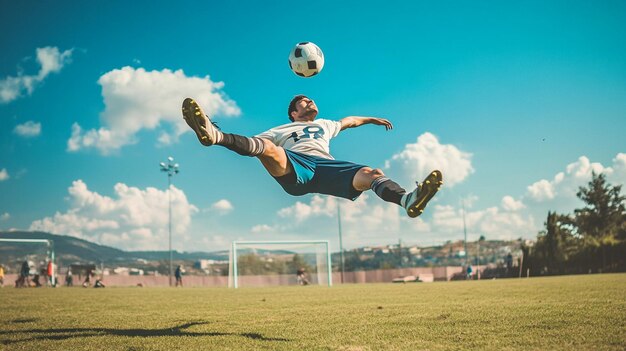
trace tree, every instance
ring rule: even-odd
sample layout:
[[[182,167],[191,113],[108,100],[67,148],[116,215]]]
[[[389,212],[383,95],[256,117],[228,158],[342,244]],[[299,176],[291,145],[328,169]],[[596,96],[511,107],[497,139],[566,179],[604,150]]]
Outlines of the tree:
[[[607,184],[605,175],[592,172],[592,178],[587,187],[580,187],[577,195],[586,205],[584,208],[575,210],[575,225],[583,239],[584,245],[588,248],[599,250],[602,254],[602,259],[601,268],[604,270],[613,268],[613,248],[619,244],[623,244],[626,238],[626,198],[621,193],[621,185],[613,186]],[[607,256],[610,256],[611,263],[607,267]]]
[[[542,269],[538,272],[550,274],[563,274],[571,272],[571,268],[568,270],[567,264],[571,256],[578,251],[577,238],[572,233],[572,218],[566,215],[557,214],[556,212],[549,212],[545,224],[547,229],[539,234],[535,252],[536,252],[536,261],[540,267],[534,267],[537,269]]]

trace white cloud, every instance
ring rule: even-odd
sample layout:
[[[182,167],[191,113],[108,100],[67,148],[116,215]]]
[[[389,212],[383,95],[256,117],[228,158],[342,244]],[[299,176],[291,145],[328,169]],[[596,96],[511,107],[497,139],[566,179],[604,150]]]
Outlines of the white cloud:
[[[614,185],[624,184],[626,181],[626,153],[618,153],[614,159],[612,167],[605,167],[600,163],[590,161],[587,156],[581,156],[577,161],[567,165],[564,172],[560,172],[555,175],[552,180],[542,179],[534,183],[527,188],[526,196],[538,203],[561,202],[571,202],[576,199],[576,194],[579,188],[586,185],[591,179],[592,172],[598,174],[603,173],[607,176],[607,180]]]
[[[280,237],[284,240],[321,237],[335,236],[338,230],[337,218],[338,214],[337,205],[340,209],[343,236],[346,244],[348,245],[369,240],[380,240],[382,236],[388,240],[390,232],[397,233],[400,226],[400,212],[405,213],[397,205],[384,202],[368,192],[363,194],[354,202],[323,195],[314,195],[309,198],[308,203],[298,200],[294,205],[277,210],[277,220],[275,225],[265,225],[261,228],[271,229],[274,238]],[[262,232],[260,228],[256,228],[256,232]]]
[[[228,98],[223,91],[224,82],[212,82],[209,76],[201,77],[188,77],[182,70],[172,71],[168,69],[148,71],[142,68],[136,69],[128,66],[120,69],[115,69],[101,76],[98,82],[102,87],[105,109],[100,115],[101,128],[84,131],[76,122],[72,127],[72,135],[67,144],[67,151],[77,151],[81,149],[96,148],[101,154],[106,155],[118,150],[123,146],[137,143],[136,134],[142,130],[152,130],[156,128],[169,128],[160,132],[159,143],[168,144],[177,140],[182,133],[191,131],[185,123],[181,115],[181,105],[184,97],[193,97],[203,108],[206,113],[212,116],[238,116],[241,112],[235,101]]]
[[[515,212],[508,210],[503,211],[497,207],[490,207],[482,210],[466,210],[465,215],[465,228],[468,234],[468,239],[475,240],[482,235],[489,239],[505,239],[509,240],[521,237],[531,237],[536,234],[536,227],[534,218],[527,213]],[[464,232],[463,213],[463,209],[448,205],[435,205],[433,209],[432,225],[439,233],[439,237],[459,239]]]
[[[0,216],[0,221],[5,221],[9,220],[11,216],[10,215],[8,212],[6,212],[1,215]]]
[[[516,200],[512,197],[507,195],[503,197],[501,202],[501,206],[504,210],[511,211],[516,211],[525,208],[525,205],[520,201]]]
[[[157,140],[159,146],[164,146],[172,144],[173,141],[171,135],[165,132],[161,132]]]
[[[416,143],[406,145],[403,151],[397,154],[393,155],[391,159],[385,162],[385,168],[393,170],[399,169],[402,175],[402,181],[409,183],[416,181],[420,181],[430,173],[430,171],[437,169],[442,171],[445,185],[451,187],[461,182],[471,174],[474,170],[471,163],[471,154],[460,150],[456,146],[449,144],[441,144],[436,136],[427,132],[418,137]]]
[[[29,121],[25,122],[25,123],[17,125],[14,129],[14,133],[21,136],[26,137],[35,137],[40,135],[41,133],[41,124],[37,122]]]
[[[582,156],[576,161],[566,165],[565,170],[556,174],[551,180],[542,179],[532,184],[526,188],[526,192],[518,201],[509,195],[504,197],[501,204],[503,209],[510,212],[509,215],[527,216],[533,220],[535,227],[534,235],[526,236],[532,238],[536,237],[536,232],[542,229],[548,211],[556,211],[560,213],[572,213],[576,208],[580,208],[583,204],[576,194],[580,187],[585,187],[591,179],[592,172],[605,174],[608,182],[612,185],[622,185],[626,183],[626,153],[618,153],[614,159],[611,166],[606,167],[599,163],[590,161],[588,157]]]
[[[39,84],[51,73],[59,72],[66,64],[70,62],[73,49],[62,52],[56,47],[45,47],[36,49],[37,60],[40,66],[39,72],[35,75],[25,75],[21,72],[18,72],[17,76],[10,76],[0,80],[0,103],[8,103],[20,97],[25,92],[31,95],[35,88]]]
[[[53,233],[70,235],[125,249],[146,250],[164,249],[169,234],[168,229],[169,220],[168,211],[168,192],[149,187],[144,190],[119,183],[114,186],[115,198],[104,196],[89,190],[83,180],[76,180],[68,190],[70,203],[70,209],[64,213],[58,212],[53,216],[34,221],[30,226],[30,230],[39,230]],[[192,214],[198,211],[194,205],[188,203],[186,195],[180,190],[171,185],[172,235],[176,235],[180,239],[186,237]]]
[[[555,196],[555,192],[553,184],[549,181],[545,180],[540,180],[527,187],[528,195],[536,201],[543,201],[553,199]]]
[[[275,228],[266,224],[260,224],[252,227],[251,230],[252,233],[261,233],[265,232],[265,233],[274,231],[275,229]]]
[[[314,195],[311,199],[310,204],[308,204],[298,201],[292,206],[279,210],[277,214],[283,218],[295,219],[296,222],[301,222],[311,217],[320,216],[333,217],[336,212],[336,199],[332,197],[323,197],[320,195]]]
[[[614,172],[618,177],[622,177],[626,177],[626,153],[618,153],[614,159],[613,160],[613,166]],[[625,180],[622,178],[622,182],[623,181]]]
[[[225,199],[222,199],[218,201],[211,205],[211,210],[216,211],[220,214],[226,214],[232,211],[234,208],[230,201],[229,201]]]
[[[3,168],[4,169],[0,170],[0,181],[4,181],[9,179],[10,178],[9,174],[7,170]]]
[[[591,162],[586,156],[582,156],[575,162],[568,164],[563,172],[559,172],[550,180],[542,179],[527,187],[525,195],[518,199],[508,195],[503,197],[499,206],[494,206],[483,209],[466,209],[466,224],[468,232],[476,237],[483,235],[489,239],[523,238],[536,238],[537,233],[542,227],[549,210],[564,213],[572,213],[575,208],[579,208],[582,204],[576,196],[579,187],[586,186],[591,179],[592,172],[603,173],[607,176],[607,181],[613,185],[620,185],[626,183],[626,154],[620,152],[613,160],[613,166],[606,167],[599,163]],[[441,232],[441,237],[445,237],[455,233],[461,233],[463,228],[463,213],[461,208],[448,205],[435,205],[433,209],[432,228],[437,231]]]
[[[196,245],[201,245],[199,246],[206,248],[203,250],[209,251],[213,251],[223,249],[231,245],[231,241],[225,237],[221,235],[215,235],[208,237],[202,237]],[[196,247],[198,246],[193,246]]]
[[[430,203],[424,214],[418,218],[409,218],[404,210],[397,205],[383,201],[371,192],[366,192],[354,202],[341,200],[328,196],[313,195],[308,202],[298,201],[293,205],[278,211],[276,224],[265,224],[254,227],[253,231],[259,233],[271,232],[274,237],[288,236],[292,233],[297,233],[302,237],[334,237],[338,231],[337,222],[337,203],[340,202],[344,246],[355,246],[388,244],[400,238],[406,242],[429,245],[450,240],[457,240],[463,237],[463,212],[461,204],[451,205],[439,205],[437,197]],[[521,237],[531,237],[537,233],[535,220],[527,213],[519,212],[523,207],[522,203],[509,197],[503,199],[502,206],[475,210],[466,208],[466,224],[469,238],[475,241],[481,234],[490,239],[515,239]],[[286,222],[285,218],[294,220]]]
[[[471,194],[462,198],[458,201],[458,205],[462,207],[465,206],[466,208],[470,208],[474,207],[474,206],[479,199],[479,197],[475,195]]]

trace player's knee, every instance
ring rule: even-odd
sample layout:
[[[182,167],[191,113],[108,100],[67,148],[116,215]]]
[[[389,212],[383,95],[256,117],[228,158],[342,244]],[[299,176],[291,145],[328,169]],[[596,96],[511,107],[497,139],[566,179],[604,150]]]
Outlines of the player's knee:
[[[263,138],[258,138],[263,141],[265,149],[271,149],[275,148],[275,146],[270,140]]]
[[[371,179],[374,179],[379,177],[384,176],[384,174],[381,169],[373,169],[370,167],[363,167],[359,172],[364,175]]]
[[[365,174],[371,174],[369,173],[373,171],[373,169],[369,167],[368,167],[363,167],[357,172]]]
[[[382,170],[377,168],[378,169],[373,169],[372,172],[371,171],[373,177],[376,178],[384,176],[384,174]]]
[[[264,145],[263,155],[272,156],[277,154],[277,150],[278,150],[277,146],[272,142],[269,140],[263,138],[259,138],[263,141]]]

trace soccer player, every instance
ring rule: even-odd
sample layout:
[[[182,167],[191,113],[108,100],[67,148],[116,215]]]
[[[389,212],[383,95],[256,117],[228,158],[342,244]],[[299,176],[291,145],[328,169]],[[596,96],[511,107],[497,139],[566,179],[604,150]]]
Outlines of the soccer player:
[[[298,268],[297,271],[297,281],[298,285],[309,285],[310,283],[306,277],[306,270],[303,268]]]
[[[409,217],[416,217],[420,215],[429,201],[439,189],[442,184],[442,173],[437,170],[432,171],[412,192],[408,192],[391,179],[387,178],[381,170],[350,162],[336,160],[330,155],[329,142],[343,130],[369,124],[384,126],[387,131],[393,127],[389,120],[383,118],[350,116],[337,121],[317,119],[318,109],[313,100],[303,95],[297,95],[291,101],[288,108],[288,116],[291,122],[271,129],[253,137],[248,137],[222,132],[193,99],[189,98],[185,99],[182,106],[182,113],[186,122],[196,134],[201,144],[205,146],[220,145],[245,156],[257,157],[269,173],[282,187],[287,193],[296,196],[312,193],[319,193],[354,200],[364,191],[371,189],[384,201],[395,203],[405,209]]]

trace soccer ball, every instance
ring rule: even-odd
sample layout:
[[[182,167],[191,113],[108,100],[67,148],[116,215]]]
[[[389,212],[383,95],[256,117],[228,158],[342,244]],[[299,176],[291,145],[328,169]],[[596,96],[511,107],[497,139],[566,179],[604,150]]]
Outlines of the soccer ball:
[[[319,73],[322,69],[324,65],[324,56],[320,48],[312,42],[300,42],[291,51],[289,57],[289,65],[292,71],[299,76],[304,77],[311,77]]]

